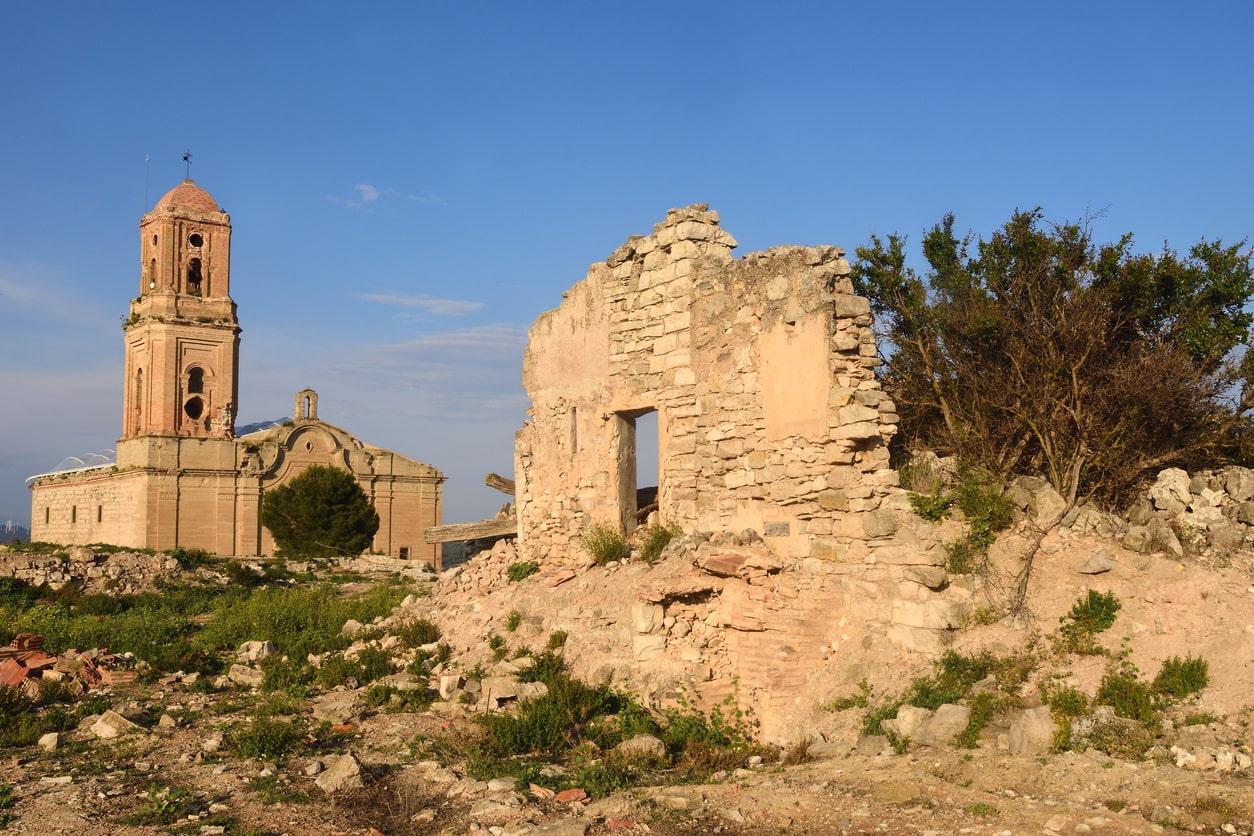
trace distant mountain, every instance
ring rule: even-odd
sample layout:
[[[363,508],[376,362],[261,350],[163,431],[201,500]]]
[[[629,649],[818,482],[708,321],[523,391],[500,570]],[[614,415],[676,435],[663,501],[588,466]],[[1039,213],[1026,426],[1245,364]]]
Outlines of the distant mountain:
[[[30,530],[14,523],[10,520],[0,525],[0,544],[8,543],[16,540],[29,541]]]

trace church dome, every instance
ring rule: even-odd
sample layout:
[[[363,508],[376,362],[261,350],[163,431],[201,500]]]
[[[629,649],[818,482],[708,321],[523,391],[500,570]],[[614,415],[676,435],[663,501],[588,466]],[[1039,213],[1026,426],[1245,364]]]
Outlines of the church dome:
[[[222,211],[208,192],[198,186],[190,179],[185,179],[162,197],[155,208],[160,208],[164,206],[180,206],[208,212],[218,212]]]

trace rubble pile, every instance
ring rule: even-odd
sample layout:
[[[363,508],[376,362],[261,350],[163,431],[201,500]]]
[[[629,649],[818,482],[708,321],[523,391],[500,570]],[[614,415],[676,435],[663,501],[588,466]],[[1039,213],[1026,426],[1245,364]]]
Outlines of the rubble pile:
[[[99,554],[90,546],[72,546],[65,551],[49,555],[37,555],[0,553],[0,577],[13,577],[32,586],[47,585],[48,589],[59,590],[71,583],[75,583],[85,591],[130,594],[149,589],[155,580],[180,569],[181,565],[174,557],[161,553],[116,552]]]
[[[51,655],[43,652],[44,636],[31,633],[21,633],[15,637],[9,647],[0,649],[0,685],[14,688],[32,699],[37,698],[45,683],[56,682],[76,693],[101,685],[111,685],[135,681],[138,675],[134,669],[135,659],[129,654],[111,654],[105,649],[93,649],[81,652],[71,649],[60,655]]]

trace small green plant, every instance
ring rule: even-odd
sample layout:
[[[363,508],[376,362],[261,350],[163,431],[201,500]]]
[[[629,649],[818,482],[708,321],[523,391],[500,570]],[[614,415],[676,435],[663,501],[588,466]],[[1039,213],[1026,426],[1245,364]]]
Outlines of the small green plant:
[[[296,723],[265,717],[258,717],[246,726],[236,727],[229,732],[225,741],[228,749],[238,757],[248,759],[281,761],[294,751],[305,735],[303,728]]]
[[[539,563],[534,560],[528,560],[512,563],[507,568],[507,574],[508,580],[512,583],[518,582],[539,572],[540,568]]]
[[[508,614],[504,625],[507,632],[516,632],[522,621],[522,615],[518,610],[513,610]]]
[[[487,643],[489,647],[493,652],[493,661],[500,661],[505,658],[509,650],[507,642],[503,637],[493,633],[488,636]]]
[[[577,539],[578,544],[591,556],[596,564],[601,565],[611,562],[626,560],[630,553],[630,548],[625,538],[618,529],[602,523],[594,523],[582,532]]]
[[[153,783],[148,789],[145,803],[132,813],[124,817],[122,821],[127,824],[157,826],[169,826],[199,812],[200,807],[191,791],[183,787],[162,787]]]
[[[956,499],[951,493],[941,493],[939,482],[934,482],[932,493],[909,493],[908,498],[911,505],[916,514],[926,520],[936,522],[946,519]]]
[[[568,637],[567,632],[563,630],[555,630],[549,636],[546,643],[546,649],[550,651],[555,651],[565,646]]]
[[[395,629],[395,633],[405,648],[410,649],[438,642],[442,635],[440,628],[432,622],[424,618],[405,622]]]
[[[8,812],[16,803],[16,799],[12,786],[6,782],[0,782],[0,828],[4,828],[8,824],[13,821],[15,817],[12,813]]]
[[[859,691],[856,695],[836,698],[824,706],[825,710],[836,712],[842,711],[852,708],[864,708],[868,706],[871,693],[871,688],[867,679],[863,678],[857,684]]]
[[[425,711],[435,701],[436,693],[423,686],[416,688],[408,688],[404,689],[389,685],[374,684],[368,689],[365,696],[365,704],[391,712],[416,712]]]
[[[1071,652],[1094,655],[1102,652],[1094,639],[1098,634],[1107,630],[1112,626],[1121,607],[1121,603],[1113,593],[1102,593],[1089,589],[1086,596],[1076,601],[1068,614],[1060,619],[1061,626],[1059,631],[1063,648]]]
[[[640,558],[650,564],[657,562],[666,546],[676,537],[682,535],[682,529],[677,525],[653,525],[646,528],[639,540]]]
[[[406,669],[410,675],[420,679],[429,676],[437,666],[447,663],[451,656],[451,647],[447,644],[441,641],[433,651],[418,650]]]
[[[1188,655],[1184,660],[1174,656],[1164,660],[1159,673],[1151,684],[1152,691],[1164,701],[1178,700],[1201,691],[1209,684],[1208,664],[1206,660]]]
[[[1138,679],[1129,671],[1112,669],[1105,674],[1094,698],[1094,704],[1111,706],[1117,716],[1138,721],[1148,728],[1152,727],[1158,716],[1153,692],[1148,684]]]
[[[1188,713],[1183,719],[1183,725],[1187,726],[1200,725],[1208,725],[1212,723],[1218,722],[1220,718],[1216,714],[1208,712]]]
[[[999,811],[994,807],[982,802],[977,802],[967,807],[966,810],[971,815],[984,817],[998,815]]]

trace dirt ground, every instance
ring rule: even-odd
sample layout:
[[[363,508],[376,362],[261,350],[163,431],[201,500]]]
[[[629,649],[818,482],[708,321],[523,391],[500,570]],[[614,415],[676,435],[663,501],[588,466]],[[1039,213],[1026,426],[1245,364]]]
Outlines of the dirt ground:
[[[904,754],[858,754],[858,711],[828,712],[820,724],[836,754],[787,765],[767,763],[722,774],[704,785],[642,787],[605,798],[563,802],[467,780],[455,755],[442,766],[430,750],[453,751],[477,732],[472,718],[448,708],[419,713],[374,713],[342,733],[340,741],[367,766],[367,786],[328,797],[306,769],[317,758],[333,764],[338,753],[309,750],[278,767],[203,750],[216,728],[249,715],[214,713],[216,704],[239,697],[232,689],[202,695],[174,686],[127,685],[104,689],[116,709],[199,717],[170,729],[155,724],[113,740],[97,740],[87,727],[67,734],[60,750],[48,754],[32,748],[0,765],[0,782],[12,785],[12,804],[0,810],[9,833],[93,836],[179,832],[198,834],[504,834],[856,834],[1254,833],[1254,768],[1221,770],[1203,761],[1178,767],[1174,753],[1160,747],[1152,760],[1129,762],[1093,752],[1012,756],[993,728],[975,750],[912,748]],[[1197,746],[1249,753],[1254,749],[1254,571],[1248,554],[1210,563],[1133,555],[1098,539],[1052,535],[1039,557],[1029,621],[972,628],[955,636],[955,648],[1007,651],[1045,641],[1080,593],[1089,588],[1116,593],[1123,605],[1115,627],[1100,640],[1112,652],[1126,651],[1131,662],[1150,677],[1169,656],[1200,656],[1210,661],[1211,684],[1188,709],[1213,715],[1213,722],[1188,729]],[[1093,693],[1108,660],[1073,656],[1065,669],[1044,667],[1040,673]],[[128,824],[136,812],[173,808],[159,793],[169,787],[182,788],[189,815],[175,824]],[[903,657],[880,663],[875,687],[888,690],[922,670]],[[1076,569],[1098,551],[1112,557],[1113,569],[1100,575],[1079,574]]]

